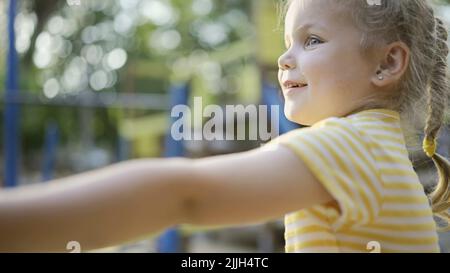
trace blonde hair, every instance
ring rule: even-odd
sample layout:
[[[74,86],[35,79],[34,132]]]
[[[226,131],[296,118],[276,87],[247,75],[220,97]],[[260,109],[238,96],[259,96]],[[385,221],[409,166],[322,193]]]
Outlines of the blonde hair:
[[[407,134],[413,134],[415,123],[424,129],[424,136],[423,149],[432,160],[437,168],[439,176],[438,184],[429,195],[431,207],[434,214],[446,222],[446,229],[450,229],[450,215],[448,211],[450,207],[450,162],[442,156],[436,153],[436,141],[440,130],[444,123],[449,93],[449,83],[447,77],[447,58],[449,51],[447,44],[447,31],[442,20],[436,18],[431,4],[426,0],[381,0],[379,5],[369,5],[369,1],[359,0],[328,0],[337,7],[343,7],[345,11],[349,12],[357,27],[362,31],[361,52],[366,52],[371,49],[397,41],[405,43],[410,50],[409,66],[402,79],[395,87],[399,92],[382,92],[389,94],[381,96],[376,94],[366,100],[363,108],[367,109],[381,107],[396,110],[401,114],[403,128]],[[284,0],[279,7],[280,18],[283,19],[292,0]],[[426,115],[426,120],[422,119]]]

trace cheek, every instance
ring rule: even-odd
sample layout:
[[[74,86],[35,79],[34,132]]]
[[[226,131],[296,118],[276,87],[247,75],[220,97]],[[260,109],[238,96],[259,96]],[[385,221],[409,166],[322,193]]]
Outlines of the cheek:
[[[316,84],[322,82],[326,78],[330,77],[331,72],[337,70],[334,66],[333,61],[326,53],[315,52],[307,55],[302,61],[302,71],[304,75],[308,80],[312,84]]]
[[[342,52],[333,51],[329,52],[325,51],[319,52],[311,54],[303,61],[303,72],[310,81],[311,84],[315,86],[326,86],[327,89],[335,89],[348,88],[349,82],[354,81],[356,77],[360,77],[365,69],[360,63],[361,60],[357,59],[352,55],[348,54],[342,54]]]

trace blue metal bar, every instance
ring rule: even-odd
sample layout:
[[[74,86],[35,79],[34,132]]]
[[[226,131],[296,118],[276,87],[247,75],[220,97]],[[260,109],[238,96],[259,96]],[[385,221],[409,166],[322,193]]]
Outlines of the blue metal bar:
[[[161,253],[178,253],[182,252],[182,247],[181,236],[177,228],[171,228],[166,231],[158,238],[157,245],[157,251]],[[165,142],[165,148],[164,157],[179,157],[184,155],[185,153],[183,141],[175,141],[171,135],[171,128],[169,127],[166,135]],[[172,87],[170,92],[171,96],[171,107],[169,111],[176,105],[187,105],[190,91],[189,84],[185,84]],[[173,124],[177,119],[177,117],[171,117],[171,121],[170,124]]]
[[[8,102],[19,92],[18,87],[18,80],[19,76],[18,72],[18,59],[17,52],[15,48],[15,34],[14,25],[17,5],[16,0],[9,0],[8,19],[8,47],[7,66],[5,106],[4,119],[4,147],[5,169],[4,186],[8,187],[12,187],[17,185],[18,176],[17,172],[18,168],[19,145],[19,105]]]
[[[46,130],[45,144],[44,151],[44,157],[42,169],[42,181],[48,181],[54,179],[54,174],[56,157],[56,153],[59,137],[59,132],[57,124],[53,122],[48,124]]]
[[[189,94],[190,92],[188,83],[183,85],[179,85],[171,87],[170,96],[170,107],[169,111],[177,105],[188,105]],[[172,138],[171,133],[171,128],[169,127],[166,135],[165,142],[165,146],[164,157],[178,157],[184,155],[184,148],[183,141],[176,141]],[[171,117],[171,126],[179,117]]]
[[[117,162],[121,162],[129,159],[130,150],[130,146],[129,141],[125,138],[123,136],[119,135],[118,137],[117,144],[117,152],[116,154]]]

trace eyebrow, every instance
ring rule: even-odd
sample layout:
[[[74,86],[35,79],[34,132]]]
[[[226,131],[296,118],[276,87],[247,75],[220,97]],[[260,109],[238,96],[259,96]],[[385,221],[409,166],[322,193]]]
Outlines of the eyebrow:
[[[311,28],[316,26],[316,24],[309,23],[309,24],[302,25],[295,29],[295,32],[305,31]]]
[[[309,23],[307,24],[302,25],[295,29],[294,33],[296,33],[304,31],[309,30],[309,29],[314,27],[319,29],[323,31],[326,29],[319,24]],[[288,34],[285,34],[285,40],[287,40],[288,36]]]

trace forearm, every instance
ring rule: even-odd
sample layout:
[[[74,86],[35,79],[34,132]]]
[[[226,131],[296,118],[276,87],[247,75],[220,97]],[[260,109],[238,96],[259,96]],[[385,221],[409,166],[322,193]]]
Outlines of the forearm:
[[[47,185],[38,185],[14,190],[10,190],[0,193],[0,251],[64,251],[68,241],[79,241],[83,250],[100,248],[125,242],[160,230],[167,227],[184,221],[184,206],[185,198],[180,181],[185,177],[189,177],[189,160],[137,160],[114,165],[106,168],[54,181]]]

